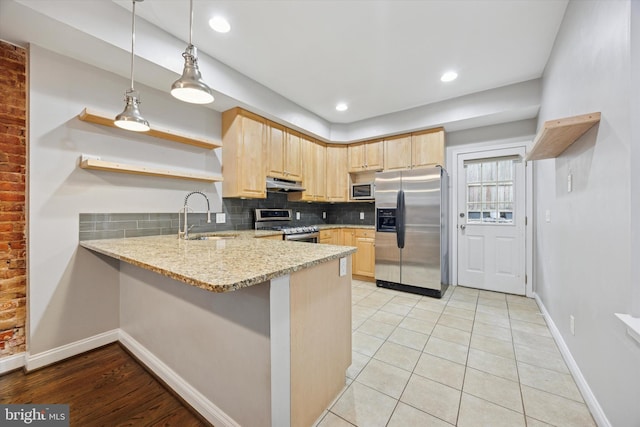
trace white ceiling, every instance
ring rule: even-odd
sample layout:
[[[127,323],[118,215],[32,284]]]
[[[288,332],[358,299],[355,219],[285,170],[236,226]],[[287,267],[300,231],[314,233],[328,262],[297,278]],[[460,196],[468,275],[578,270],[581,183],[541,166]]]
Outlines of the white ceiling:
[[[198,49],[331,123],[350,123],[540,77],[548,59],[567,4],[567,0],[420,0],[407,1],[325,0],[236,0],[230,1],[194,0],[194,41]],[[135,7],[139,16],[181,40],[188,40],[189,0],[146,0]],[[208,19],[217,13],[225,16],[231,24],[231,32],[224,34],[215,33],[208,26]],[[447,70],[456,70],[460,77],[452,83],[441,83],[439,77]],[[351,106],[347,112],[336,112],[335,106],[341,100]],[[217,83],[204,74],[205,81],[215,89]],[[130,9],[132,2],[117,0],[118,4]]]
[[[451,132],[524,120],[530,123],[537,117],[541,96],[541,77],[569,0],[340,0],[239,0],[229,1],[195,0],[194,44],[200,49],[199,61],[203,76],[215,93],[216,101],[203,107],[222,112],[237,105],[325,141],[348,143],[441,126]],[[21,45],[33,44],[126,78],[129,74],[131,0],[0,0],[0,39]],[[137,4],[136,47],[136,87],[141,86],[141,95],[150,87],[165,93],[183,69],[181,54],[188,40],[189,0],[147,0]],[[208,18],[221,13],[231,22],[232,32],[218,35],[208,28]],[[455,81],[444,85],[439,79],[442,72],[453,69],[461,76]],[[335,104],[340,101],[350,104],[348,112],[335,112]],[[121,96],[113,96],[112,110],[120,109]]]

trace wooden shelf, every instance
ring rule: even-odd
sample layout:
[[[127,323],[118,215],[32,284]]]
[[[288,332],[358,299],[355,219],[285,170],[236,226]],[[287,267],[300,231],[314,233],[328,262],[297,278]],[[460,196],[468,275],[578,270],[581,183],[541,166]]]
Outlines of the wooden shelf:
[[[152,128],[143,134],[166,140],[180,143],[207,149],[213,149],[221,147],[221,143],[206,139],[193,137],[167,130]],[[77,116],[80,120],[97,124],[121,129],[114,125],[114,118],[106,114],[100,113],[86,108]]]
[[[105,161],[93,159],[82,160],[79,166],[83,169],[88,169],[123,173],[141,175],[164,177],[207,182],[218,182],[223,180],[222,176],[197,174],[174,171],[166,169],[155,168],[151,168],[144,166],[132,165],[114,162]]]
[[[601,115],[599,111],[594,113],[554,120],[545,122],[541,129],[536,136],[532,150],[527,155],[525,160],[538,160],[551,158],[555,158],[563,152],[573,143],[588,131],[592,127],[600,121]]]

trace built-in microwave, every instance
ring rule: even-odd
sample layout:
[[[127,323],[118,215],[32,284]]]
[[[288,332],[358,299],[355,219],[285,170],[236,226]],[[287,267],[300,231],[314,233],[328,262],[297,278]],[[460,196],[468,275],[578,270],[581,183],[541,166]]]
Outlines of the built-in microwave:
[[[374,199],[375,187],[375,183],[369,182],[371,183],[355,183],[351,185],[350,199],[354,200],[370,200]]]

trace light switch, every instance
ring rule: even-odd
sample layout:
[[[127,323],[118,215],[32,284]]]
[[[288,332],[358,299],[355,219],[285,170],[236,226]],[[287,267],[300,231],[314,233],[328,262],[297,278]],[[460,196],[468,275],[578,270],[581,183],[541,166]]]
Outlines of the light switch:
[[[301,215],[300,212],[296,212],[296,219],[299,220],[301,219]]]
[[[570,172],[567,177],[567,190],[569,193],[572,192],[572,175]]]
[[[345,276],[347,273],[347,258],[345,257],[343,257],[339,259],[339,276]]]
[[[326,219],[326,212],[323,211],[322,214],[322,218],[325,219]]]
[[[216,223],[225,223],[226,221],[226,214],[224,213],[216,213],[215,217]]]
[[[360,220],[364,220],[364,212],[360,212]]]
[[[551,214],[549,209],[548,208],[545,212],[545,221],[548,223],[552,222],[551,221]]]

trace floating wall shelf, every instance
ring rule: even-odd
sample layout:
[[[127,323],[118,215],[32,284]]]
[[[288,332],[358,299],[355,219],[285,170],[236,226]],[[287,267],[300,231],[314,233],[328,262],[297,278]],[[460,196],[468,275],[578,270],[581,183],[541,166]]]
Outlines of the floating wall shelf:
[[[524,160],[539,160],[557,157],[592,127],[600,121],[601,115],[599,111],[594,113],[554,120],[545,122],[541,129],[536,136],[533,147]]]
[[[164,177],[207,182],[219,182],[223,180],[222,176],[195,174],[175,171],[165,169],[155,168],[151,168],[144,166],[132,165],[114,162],[105,161],[94,159],[87,159],[80,162],[81,169],[88,169],[140,175]]]
[[[221,147],[222,144],[214,141],[202,138],[189,136],[167,130],[157,129],[152,127],[149,131],[142,133],[150,136],[166,140],[194,146],[206,149],[213,149]],[[102,113],[100,113],[86,108],[77,116],[80,120],[106,126],[118,128],[114,123],[114,118]]]

